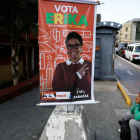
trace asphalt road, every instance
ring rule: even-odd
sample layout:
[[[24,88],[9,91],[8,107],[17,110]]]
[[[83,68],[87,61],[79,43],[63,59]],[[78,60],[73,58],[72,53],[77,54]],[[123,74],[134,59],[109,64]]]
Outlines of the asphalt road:
[[[140,66],[140,61],[135,61],[137,62],[131,62],[134,64],[138,66],[139,68]]]
[[[140,64],[137,62],[135,62],[135,64],[131,62],[130,62],[127,60],[118,56],[116,56],[115,59],[115,63],[114,70],[116,75],[123,86],[132,94],[138,95],[138,94],[140,91]]]

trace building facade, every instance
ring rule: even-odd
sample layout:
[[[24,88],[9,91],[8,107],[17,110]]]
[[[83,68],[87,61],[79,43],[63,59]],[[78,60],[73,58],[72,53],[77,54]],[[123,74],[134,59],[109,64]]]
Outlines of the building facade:
[[[122,24],[123,26],[124,27],[120,30],[119,35],[119,42],[122,43],[127,42],[125,43],[130,43],[131,41],[131,29],[132,23],[126,23]]]
[[[132,22],[132,34],[131,43],[140,43],[140,18],[134,18]]]
[[[11,39],[9,35],[4,34],[0,34],[0,85],[2,82],[9,81],[13,78],[12,74],[11,65]],[[30,43],[29,52],[29,65],[31,72],[35,72],[39,70],[39,63],[38,65],[39,59],[38,55],[39,51],[38,42],[38,38],[31,35],[30,36],[29,45]],[[25,71],[26,63],[25,48],[26,44],[23,38],[21,38],[19,44],[19,77],[20,77],[26,74],[26,69]]]
[[[122,23],[123,27],[122,28],[118,33],[116,37],[116,44],[121,43],[129,43],[127,44],[134,43],[140,43],[140,18],[135,18],[131,20],[130,20],[123,24]]]
[[[118,30],[116,34],[116,46],[118,46],[120,38],[120,30]]]

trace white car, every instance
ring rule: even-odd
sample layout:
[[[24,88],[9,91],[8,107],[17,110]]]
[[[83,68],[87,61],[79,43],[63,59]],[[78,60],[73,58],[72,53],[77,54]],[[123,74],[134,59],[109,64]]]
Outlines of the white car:
[[[126,50],[125,51],[125,58],[128,59],[130,60],[128,61],[140,60],[140,43],[136,43],[134,44],[130,44],[128,45]]]

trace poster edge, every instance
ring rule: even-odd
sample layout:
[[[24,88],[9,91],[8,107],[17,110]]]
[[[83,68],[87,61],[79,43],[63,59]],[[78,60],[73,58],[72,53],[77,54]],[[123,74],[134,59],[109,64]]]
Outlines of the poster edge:
[[[96,25],[97,11],[97,7],[95,4],[94,15],[94,23],[93,36],[93,45],[92,58],[92,67],[91,80],[91,96],[92,100],[94,96],[93,97],[94,93],[94,78],[95,68],[94,66],[95,62],[94,64],[95,58],[95,52],[96,42],[95,44],[96,40]],[[93,70],[94,70],[94,71],[93,72]]]
[[[94,93],[94,80],[93,82],[94,78],[94,73],[92,72],[91,81],[91,100],[78,101],[70,102],[62,102],[64,103],[59,102],[47,103],[39,103],[42,104],[46,104],[46,106],[49,105],[63,105],[78,104],[92,104],[97,103],[94,99],[94,95],[93,97]],[[94,67],[94,61],[93,60],[95,60],[95,58],[93,59],[93,55],[95,57],[95,46],[96,48],[95,44],[96,38],[95,39],[96,33],[96,18],[97,10],[96,12],[97,8],[97,5],[95,4],[91,4],[89,5],[94,5],[95,6],[94,11],[94,26],[93,30],[94,30],[93,34],[93,38],[94,42],[93,41],[94,46],[93,44],[94,49],[92,56],[92,69],[93,70],[95,71],[93,65]],[[65,1],[63,0],[50,0],[53,1]],[[43,0],[39,0],[40,2]],[[66,1],[64,2],[68,2],[70,1]],[[80,2],[79,2],[79,3],[83,4]],[[76,3],[75,1],[74,3]]]
[[[87,4],[98,5],[98,2],[96,1],[82,0],[83,1],[79,0],[50,0],[48,1],[53,1],[64,2],[76,3]],[[47,1],[48,0],[41,0],[43,1]]]

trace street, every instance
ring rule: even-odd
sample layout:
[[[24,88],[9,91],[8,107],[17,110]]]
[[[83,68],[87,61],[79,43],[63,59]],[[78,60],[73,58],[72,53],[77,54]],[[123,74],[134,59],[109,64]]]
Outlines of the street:
[[[137,62],[132,62],[139,67],[140,67],[140,62],[136,61]]]
[[[123,86],[132,94],[133,94],[137,95],[140,91],[140,63],[138,62],[133,63],[128,61],[128,60],[125,59],[118,56],[116,56],[115,59],[114,71],[117,77]]]

